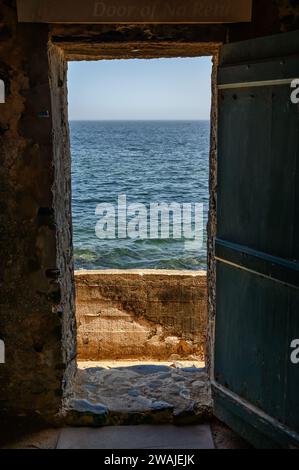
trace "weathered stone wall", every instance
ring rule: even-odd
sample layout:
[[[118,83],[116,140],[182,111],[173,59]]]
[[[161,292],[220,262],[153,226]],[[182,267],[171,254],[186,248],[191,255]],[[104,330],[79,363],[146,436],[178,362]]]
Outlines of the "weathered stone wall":
[[[78,327],[78,360],[126,359],[151,359],[166,360],[185,359],[204,360],[207,329],[207,286],[206,273],[171,271],[80,271],[76,273],[76,311]]]
[[[212,80],[211,84],[212,92],[211,115],[210,151],[209,162],[209,216],[207,229],[208,233],[207,251],[208,257],[208,274],[207,278],[208,298],[208,323],[207,330],[206,353],[206,367],[209,373],[213,373],[214,334],[215,328],[216,304],[216,272],[215,245],[217,230],[217,145],[218,123],[218,94],[217,86],[218,70],[219,54],[215,54],[213,58]]]
[[[53,310],[61,319],[61,328],[60,335],[62,355],[63,371],[62,395],[67,394],[76,370],[76,356],[77,352],[76,343],[76,323],[75,312],[73,248],[72,237],[71,186],[71,160],[67,101],[67,64],[62,50],[49,43],[48,55],[49,59],[49,75],[51,96],[52,114],[53,162],[54,179],[52,188],[56,237],[56,269],[48,271],[48,275],[59,287],[59,304],[53,306]]]
[[[4,340],[6,349],[6,364],[0,364],[0,407],[1,413],[54,415],[59,410],[64,389],[64,377],[72,377],[75,361],[70,358],[73,347],[68,317],[75,315],[71,312],[72,296],[70,238],[69,170],[63,163],[65,156],[63,148],[62,133],[67,134],[67,122],[57,74],[64,68],[62,59],[49,58],[49,35],[47,25],[18,25],[14,1],[1,1],[0,32],[0,76],[5,80],[6,102],[0,106],[0,338]],[[69,329],[67,342],[65,333]]]

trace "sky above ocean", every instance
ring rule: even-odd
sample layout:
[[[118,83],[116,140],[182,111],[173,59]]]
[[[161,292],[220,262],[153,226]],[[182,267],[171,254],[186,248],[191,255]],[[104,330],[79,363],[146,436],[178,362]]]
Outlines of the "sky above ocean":
[[[211,91],[211,56],[202,58],[195,58],[139,60],[122,60],[79,62],[70,62],[68,77],[69,101],[69,120],[206,120],[210,118]]]

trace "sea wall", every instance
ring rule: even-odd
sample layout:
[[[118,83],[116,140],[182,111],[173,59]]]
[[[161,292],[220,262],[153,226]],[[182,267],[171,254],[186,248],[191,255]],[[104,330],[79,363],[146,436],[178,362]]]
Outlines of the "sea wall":
[[[205,272],[156,271],[154,270],[132,271],[80,271],[76,273],[76,300],[78,360],[137,359],[175,360],[182,359],[204,359],[207,329],[207,281]]]

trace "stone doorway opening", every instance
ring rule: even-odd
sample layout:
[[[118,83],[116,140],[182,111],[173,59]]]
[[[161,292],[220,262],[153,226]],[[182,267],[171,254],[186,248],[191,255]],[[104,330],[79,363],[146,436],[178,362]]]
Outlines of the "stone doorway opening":
[[[94,218],[95,229],[92,234],[91,216],[108,214],[100,211],[95,203],[104,204],[102,192],[97,200],[94,190],[84,195],[84,185],[90,188],[89,179],[94,177],[93,162],[89,160],[97,133],[98,159],[104,158],[105,179],[112,190],[105,193],[112,201],[113,189],[117,193],[117,183],[112,184],[115,170],[105,165],[106,139],[113,135],[110,146],[125,125],[117,121],[70,121],[73,176],[73,227],[74,233],[78,370],[68,401],[70,424],[131,424],[143,422],[197,422],[210,415],[211,405],[210,390],[205,361],[208,324],[207,313],[207,239],[205,227],[207,223],[210,138],[210,108],[209,118],[197,126],[191,118],[181,125],[181,134],[186,126],[193,126],[192,132],[201,134],[196,142],[198,154],[193,156],[197,164],[206,165],[206,178],[203,200],[197,200],[203,207],[202,247],[198,246],[198,254],[193,247],[183,269],[167,269],[167,260],[157,261],[157,252],[153,266],[145,259],[134,263],[134,257],[130,259],[134,269],[129,269],[122,257],[116,263],[105,253],[112,238],[96,240],[99,246],[103,245],[102,251],[93,246],[90,237],[96,239],[97,227]],[[147,119],[136,127],[136,121],[125,128],[125,132],[139,133],[141,124],[149,127],[148,132],[153,134],[157,128]],[[173,133],[175,121],[160,120],[158,127],[166,127],[164,142]],[[119,169],[123,173],[121,181],[124,186],[130,186],[130,173],[125,165]],[[180,143],[187,153],[191,130],[184,136],[180,135]],[[169,213],[170,235],[174,239],[175,212]],[[92,201],[93,207],[84,205],[86,198]],[[205,147],[200,148],[200,138],[206,140]],[[200,249],[204,255],[196,264]],[[105,231],[109,230],[109,222],[106,217]],[[126,158],[125,142],[121,149]],[[118,229],[118,213],[114,222]],[[158,236],[162,239],[162,230],[160,226]],[[185,173],[185,185],[190,184]],[[140,147],[140,138],[134,145]],[[125,242],[117,239],[118,246]],[[78,144],[83,140],[85,147]],[[161,210],[159,221],[163,218]]]

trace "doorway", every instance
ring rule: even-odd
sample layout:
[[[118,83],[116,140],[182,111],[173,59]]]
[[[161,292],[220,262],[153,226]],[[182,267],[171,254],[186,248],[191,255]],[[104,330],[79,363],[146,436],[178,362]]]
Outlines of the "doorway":
[[[71,63],[69,67],[69,101],[72,159],[74,253],[76,274],[79,383],[75,391],[81,399],[88,397],[91,402],[100,401],[112,411],[158,411],[168,419],[177,411],[179,418],[190,408],[195,419],[209,408],[210,396],[205,364],[207,333],[207,229],[209,206],[209,177],[211,78],[211,57],[204,58],[110,61]],[[115,383],[122,389],[120,394],[115,393]]]

